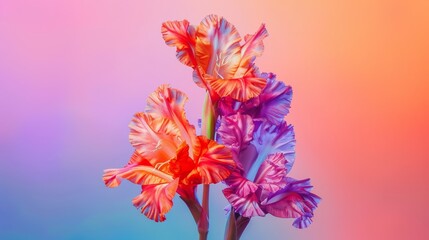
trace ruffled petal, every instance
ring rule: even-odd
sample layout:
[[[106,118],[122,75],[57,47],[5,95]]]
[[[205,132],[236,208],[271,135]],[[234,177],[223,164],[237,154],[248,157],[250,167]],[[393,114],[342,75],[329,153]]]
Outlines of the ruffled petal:
[[[208,74],[204,75],[205,80],[216,93],[221,97],[225,97],[229,96],[234,99],[243,102],[255,97],[259,95],[266,84],[266,80],[255,75],[249,72],[254,70],[249,70],[244,76],[236,78],[227,78],[223,79],[221,78],[217,78],[213,76]]]
[[[265,216],[265,213],[261,208],[259,204],[259,200],[255,193],[252,193],[244,197],[237,195],[235,191],[231,188],[227,188],[223,190],[223,192],[226,198],[231,204],[236,212],[245,217],[264,216]]]
[[[242,103],[228,96],[225,97],[221,98],[218,102],[218,114],[221,116],[228,116],[237,113]]]
[[[262,189],[271,193],[276,192],[282,188],[285,187],[286,183],[284,180],[286,177],[286,170],[285,166],[286,160],[283,154],[277,153],[268,156],[266,160],[262,163],[258,171],[254,182],[259,185]]]
[[[167,45],[172,47],[176,47],[177,51],[176,56],[180,62],[188,66],[192,67],[196,67],[197,63],[196,62],[194,50],[195,50],[195,28],[186,20],[181,21],[168,21],[163,23],[161,28],[161,32],[164,40]]]
[[[264,123],[255,131],[254,138],[251,143],[253,145],[257,148],[258,156],[252,164],[251,168],[247,174],[247,178],[250,180],[254,179],[258,170],[260,166],[263,162],[270,154],[281,153],[283,154],[286,160],[286,170],[288,173],[291,169],[295,159],[295,136],[294,131],[292,125],[287,125],[286,121],[278,125],[272,125],[268,123]]]
[[[222,17],[219,17],[215,15],[208,15],[200,24],[197,28],[196,35],[197,38],[196,43],[196,55],[198,63],[203,69],[205,72],[218,78],[232,78],[238,67],[241,58],[240,54],[241,48],[240,44],[241,38],[235,27]]]
[[[176,179],[177,177],[181,179],[185,178],[195,167],[195,163],[194,162],[189,156],[189,147],[184,141],[177,151],[177,155],[176,157],[171,159],[169,163],[169,171],[173,174]]]
[[[259,116],[260,117],[266,118],[268,122],[275,125],[280,124],[288,113],[291,105],[292,97],[293,92],[291,87],[286,85],[282,82],[274,79],[268,79],[266,86],[259,97],[260,101],[262,104],[260,111]]]
[[[252,119],[250,116],[237,113],[237,114],[229,116],[222,117],[220,126],[217,133],[218,133],[223,144],[230,148],[238,160],[238,155],[242,149],[246,148],[252,139],[253,138],[254,126]]]
[[[232,156],[232,152],[228,148],[223,145],[218,144],[216,141],[208,139],[203,136],[198,136],[195,147],[193,150],[194,156],[194,160],[196,163],[196,168],[189,174],[188,179],[193,179],[195,182],[197,178],[201,181],[197,183],[207,184],[216,183],[221,181],[227,178],[235,167],[235,163]]]
[[[180,141],[178,137],[180,134],[179,130],[173,122],[165,118],[155,118],[145,113],[136,113],[129,125],[130,130],[129,139],[131,144],[141,156],[148,160],[153,164],[166,161],[175,156],[176,150]]]
[[[147,101],[146,112],[150,115],[155,118],[165,118],[173,122],[177,127],[180,133],[180,136],[192,149],[194,144],[194,139],[196,138],[196,134],[195,127],[188,122],[185,115],[184,105],[188,99],[186,94],[176,89],[171,88],[166,85],[161,85],[157,90],[150,95]]]
[[[313,214],[308,213],[298,218],[296,218],[292,225],[297,228],[302,229],[302,228],[306,228],[313,222],[312,220]]]
[[[156,184],[168,182],[174,180],[171,176],[161,171],[156,169],[152,166],[148,164],[142,165],[144,164],[129,164],[123,168],[115,169],[108,169],[104,170],[103,180],[107,187],[116,187],[120,185],[122,179],[126,179],[133,183],[141,185],[152,184]],[[134,156],[138,154],[134,153]]]
[[[128,165],[133,164],[142,165],[146,165],[151,166],[151,164],[148,160],[144,158],[136,151],[134,151],[134,152],[130,158],[130,159],[127,164]]]
[[[235,194],[236,194],[243,197],[248,195],[252,193],[255,193],[258,188],[258,187],[254,182],[250,181],[244,177],[242,175],[238,170],[234,170],[231,174],[225,181],[225,182]]]
[[[238,68],[236,72],[234,77],[237,78],[243,75],[247,70],[257,56],[261,56],[264,49],[263,40],[264,38],[268,36],[268,33],[266,29],[264,24],[262,24],[255,34],[251,35],[246,35],[245,38],[245,42],[241,49],[241,60]]]
[[[198,66],[196,67],[195,67],[193,72],[192,75],[193,80],[197,85],[198,86],[202,88],[205,88],[208,92],[212,94],[214,93],[211,89],[209,85],[208,86],[203,76],[204,72],[204,70],[200,67],[202,66]],[[214,97],[213,95],[212,97]]]
[[[162,184],[147,185],[143,185],[141,194],[134,198],[132,202],[135,207],[140,208],[142,213],[149,218],[157,222],[166,220],[165,215],[172,207],[174,205],[172,200],[176,192],[179,183],[179,179],[176,179],[171,182]]]
[[[313,217],[313,212],[317,207],[317,206],[320,201],[320,197],[310,192],[312,188],[309,179],[301,180],[296,180],[291,178],[287,178],[287,183],[286,187],[273,194],[266,199],[262,204],[267,212],[277,217],[288,218],[297,218],[293,225],[299,228],[307,227],[311,222],[311,217]]]

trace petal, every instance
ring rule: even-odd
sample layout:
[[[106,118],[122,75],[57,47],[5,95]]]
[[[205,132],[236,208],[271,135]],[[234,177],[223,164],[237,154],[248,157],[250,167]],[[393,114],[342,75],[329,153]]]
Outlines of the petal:
[[[165,220],[165,214],[172,208],[173,204],[172,200],[176,192],[178,185],[179,181],[180,180],[176,179],[171,182],[162,184],[143,185],[141,194],[133,199],[133,205],[138,208],[141,208],[141,212],[146,216],[156,222]]]
[[[129,164],[123,168],[117,169],[108,169],[104,170],[103,180],[108,187],[117,187],[121,183],[121,179],[126,179],[133,183],[141,185],[150,184],[155,184],[168,182],[173,180],[172,176],[169,175],[161,171],[156,169],[152,166],[148,165],[133,164]]]
[[[255,193],[252,193],[244,197],[237,195],[231,188],[227,188],[222,191],[227,199],[231,204],[236,212],[245,217],[264,216],[265,212],[260,208],[259,201]]]
[[[292,97],[293,92],[291,87],[286,85],[282,82],[274,79],[268,79],[266,86],[259,97],[260,101],[262,104],[260,111],[259,116],[267,119],[267,121],[273,124],[280,124],[283,120],[285,116],[289,113]]]
[[[266,160],[262,163],[258,171],[254,182],[259,185],[262,189],[271,193],[275,192],[283,188],[286,184],[284,180],[286,177],[286,168],[285,166],[286,160],[283,154],[277,153],[268,156]]]
[[[306,214],[298,218],[293,222],[293,226],[300,229],[305,228],[306,228],[312,223],[312,219],[313,215],[311,214]]]
[[[196,198],[196,186],[198,185],[187,185],[179,182],[179,186],[178,187],[177,192],[180,196],[181,198],[185,199],[189,199],[197,201]]]
[[[221,181],[227,178],[235,167],[235,163],[232,157],[232,152],[228,148],[223,145],[218,144],[216,141],[208,139],[203,136],[198,136],[195,147],[193,150],[194,156],[194,160],[196,163],[196,168],[189,174],[188,178],[193,179],[200,178],[202,184],[207,184],[216,183]]]
[[[236,194],[243,197],[248,195],[252,193],[255,193],[258,188],[258,187],[255,183],[250,181],[243,176],[242,175],[238,170],[234,170],[231,174],[225,181],[225,182],[235,194]]]
[[[250,144],[250,145],[240,152],[238,161],[237,165],[246,173],[248,173],[249,169],[251,168],[253,163],[254,163],[258,156],[258,153],[254,145]]]
[[[221,98],[218,102],[218,111],[220,116],[227,116],[235,114],[238,110],[241,104],[240,102],[235,100],[228,96]]]
[[[165,118],[155,118],[145,113],[136,113],[129,125],[130,130],[129,139],[131,144],[142,157],[149,160],[153,165],[159,162],[163,162],[175,156],[176,150],[180,141],[178,137],[180,135],[179,130],[173,122]]]
[[[246,35],[245,38],[245,42],[241,49],[241,59],[240,64],[236,72],[234,77],[239,77],[243,75],[247,70],[257,56],[261,56],[264,49],[263,40],[263,39],[268,36],[268,33],[266,29],[264,24],[263,23],[254,35]]]
[[[189,156],[189,147],[184,141],[177,151],[177,156],[169,161],[169,171],[173,174],[174,174],[175,179],[177,177],[181,179],[185,178],[195,167],[195,163],[194,162]]]
[[[289,172],[294,162],[295,156],[295,136],[292,125],[287,125],[286,122],[283,122],[279,125],[272,125],[265,122],[255,131],[254,138],[251,143],[253,145],[257,148],[258,156],[247,174],[247,178],[250,180],[254,179],[258,170],[260,166],[263,162],[270,154],[281,153],[283,154],[286,160],[286,168],[287,172]]]
[[[200,67],[202,66],[197,66],[194,70],[192,74],[193,80],[199,87],[204,88],[210,93],[214,93],[211,89],[209,85],[208,86],[203,76],[204,72],[204,70]]]
[[[176,47],[177,51],[176,56],[180,62],[191,67],[196,67],[196,61],[194,52],[195,46],[195,28],[186,20],[181,21],[168,21],[163,23],[161,28],[161,32],[164,40],[167,45],[172,47]]]
[[[176,89],[171,88],[166,85],[161,85],[158,89],[149,96],[147,103],[146,112],[155,118],[165,118],[173,122],[177,127],[181,137],[192,149],[193,147],[196,135],[195,127],[192,125],[190,125],[185,115],[184,105],[188,99],[186,95],[182,92]]]
[[[241,149],[245,149],[253,138],[254,125],[251,117],[247,115],[243,115],[238,113],[230,116],[222,117],[221,121],[221,125],[217,132],[220,136],[222,143],[231,149],[236,156],[240,153]]]
[[[255,97],[259,95],[266,84],[266,80],[255,75],[251,73],[252,69],[249,69],[247,73],[243,76],[238,78],[226,78],[224,79],[220,78],[216,78],[208,74],[204,75],[205,80],[210,87],[221,97],[226,97],[228,96],[236,100],[243,102]]]
[[[127,164],[128,165],[133,164],[142,165],[146,165],[151,166],[151,164],[148,160],[144,158],[136,151],[134,151],[134,152],[130,158],[130,159]]]
[[[240,52],[241,48],[240,43],[241,39],[235,27],[222,17],[219,17],[215,15],[208,15],[200,24],[197,28],[196,35],[197,39],[196,44],[196,55],[198,63],[203,69],[205,72],[218,78],[231,78],[237,69],[240,59]]]
[[[320,197],[310,192],[312,187],[309,179],[301,180],[297,181],[297,180],[291,178],[287,178],[287,183],[286,187],[271,195],[262,203],[266,211],[277,217],[288,218],[297,218],[293,225],[298,228],[307,227],[311,222],[311,217],[313,216],[313,212],[317,207],[317,206],[320,201]]]
[[[254,118],[261,118],[265,119],[270,123],[276,125],[280,124],[288,113],[291,105],[292,95],[292,88],[282,82],[275,79],[275,74],[269,73],[257,73],[255,76],[266,79],[266,84],[258,96],[252,98],[242,103],[228,96],[224,97],[219,101],[218,106],[219,112],[221,116],[226,116],[234,114],[238,112],[252,116]]]

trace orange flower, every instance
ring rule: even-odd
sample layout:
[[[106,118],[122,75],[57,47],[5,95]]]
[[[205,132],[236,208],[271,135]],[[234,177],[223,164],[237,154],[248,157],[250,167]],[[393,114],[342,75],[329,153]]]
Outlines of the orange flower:
[[[254,35],[246,35],[244,38],[244,45],[240,44],[241,38],[235,27],[222,17],[220,18],[215,15],[208,15],[196,28],[189,24],[188,20],[178,21],[169,21],[162,24],[161,30],[166,44],[177,48],[177,57],[182,63],[191,67],[194,69],[194,80],[198,86],[205,88],[210,92],[212,98],[229,96],[239,101],[245,101],[251,98],[258,96],[266,84],[266,80],[259,76],[257,68],[254,64],[254,59],[262,54],[263,50],[263,40],[268,34],[263,24]]]
[[[133,199],[133,204],[138,208],[149,218],[157,222],[165,220],[165,215],[171,208],[173,204],[172,200],[177,191],[182,198],[195,199],[195,188],[197,184],[205,184],[216,183],[228,177],[235,166],[231,152],[228,148],[202,136],[196,136],[195,128],[188,121],[185,116],[184,105],[187,100],[187,96],[178,90],[163,85],[149,96],[145,112],[135,114],[129,126],[131,130],[129,137],[131,144],[136,149],[126,167],[118,169],[108,169],[104,171],[103,179],[107,187],[117,187],[123,178],[142,186],[142,191],[140,195]]]

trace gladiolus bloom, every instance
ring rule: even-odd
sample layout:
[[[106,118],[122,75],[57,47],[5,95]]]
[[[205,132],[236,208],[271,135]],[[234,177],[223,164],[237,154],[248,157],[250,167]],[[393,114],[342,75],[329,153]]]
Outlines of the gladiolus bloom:
[[[225,181],[228,187],[222,191],[236,212],[245,217],[264,216],[268,213],[278,217],[287,218],[295,218],[293,225],[299,228],[307,227],[312,221],[313,213],[321,199],[316,195],[310,192],[312,188],[309,179],[301,180],[296,180],[287,176],[292,167],[295,160],[295,138],[293,127],[285,122],[283,118],[289,111],[292,94],[291,88],[283,83],[276,80],[274,74],[262,74],[267,80],[267,85],[259,96],[243,103],[230,99],[222,99],[219,104],[219,111],[222,117],[218,132],[221,142],[232,150],[237,167],[233,173]]]
[[[135,114],[129,126],[131,130],[129,137],[131,145],[136,148],[128,164],[122,168],[105,170],[103,179],[107,187],[117,187],[123,178],[142,186],[141,194],[133,199],[134,206],[141,209],[142,213],[156,222],[166,220],[165,215],[171,208],[173,204],[173,198],[177,191],[183,198],[195,198],[194,192],[197,184],[205,184],[216,183],[228,177],[235,166],[231,151],[224,146],[203,136],[196,136],[195,126],[190,125],[185,116],[184,105],[187,100],[187,96],[178,90],[163,85],[149,96],[145,111]]]
[[[245,101],[250,99],[259,95],[266,83],[264,79],[258,76],[258,69],[254,63],[254,59],[258,56],[262,55],[263,49],[263,40],[268,34],[264,25],[261,25],[259,29],[252,35],[245,35],[243,44],[240,43],[242,39],[235,27],[224,18],[213,15],[208,15],[197,27],[191,26],[187,20],[179,21],[169,21],[162,24],[161,32],[167,45],[176,47],[177,51],[176,55],[180,62],[194,69],[194,80],[198,86],[205,88],[210,92],[212,98],[226,97],[228,96],[239,101]]]

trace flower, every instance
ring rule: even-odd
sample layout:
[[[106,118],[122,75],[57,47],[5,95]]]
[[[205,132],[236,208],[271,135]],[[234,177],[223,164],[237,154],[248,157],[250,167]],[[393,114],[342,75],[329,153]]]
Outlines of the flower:
[[[165,215],[171,208],[173,204],[172,200],[176,192],[183,198],[190,199],[195,199],[195,188],[197,184],[205,184],[216,183],[228,177],[235,166],[231,151],[224,146],[203,136],[196,136],[195,126],[190,125],[185,116],[184,105],[187,100],[187,96],[178,90],[163,85],[148,97],[146,111],[135,114],[129,126],[131,131],[129,137],[131,145],[136,149],[126,167],[115,169],[108,169],[104,171],[103,179],[107,187],[117,187],[123,178],[142,186],[141,194],[133,199],[134,206],[141,209],[142,213],[156,222],[166,220]]]
[[[243,44],[240,43],[242,39],[235,27],[224,18],[213,15],[207,15],[197,27],[191,26],[187,20],[179,21],[168,21],[162,24],[161,32],[167,45],[176,47],[178,60],[184,64],[194,69],[193,77],[198,86],[205,88],[209,91],[212,99],[216,99],[228,96],[239,101],[245,101],[258,96],[266,84],[265,80],[258,76],[258,69],[254,63],[256,57],[262,55],[263,49],[263,40],[268,34],[264,24],[263,23],[254,35],[245,35]]]
[[[312,188],[309,179],[301,180],[296,180],[287,176],[295,160],[295,137],[293,127],[285,122],[283,118],[289,111],[292,94],[291,88],[283,83],[276,80],[273,74],[265,74],[267,85],[259,96],[243,103],[228,99],[221,100],[219,104],[219,112],[221,112],[221,124],[218,130],[220,141],[232,150],[237,167],[225,181],[228,187],[222,191],[237,213],[244,217],[264,216],[268,213],[278,217],[287,218],[295,218],[293,225],[299,228],[307,227],[312,221],[313,213],[321,199],[316,195],[310,192]]]
[[[293,92],[291,87],[276,79],[276,75],[272,73],[262,73],[258,75],[267,81],[266,85],[259,96],[257,96],[244,102],[237,101],[229,97],[225,97],[219,100],[218,107],[219,115],[226,116],[234,114],[238,112],[244,113],[250,115],[254,119],[260,119],[276,125],[281,123],[289,112]]]

